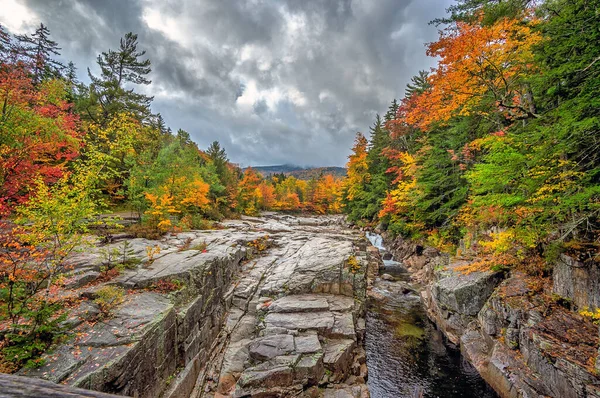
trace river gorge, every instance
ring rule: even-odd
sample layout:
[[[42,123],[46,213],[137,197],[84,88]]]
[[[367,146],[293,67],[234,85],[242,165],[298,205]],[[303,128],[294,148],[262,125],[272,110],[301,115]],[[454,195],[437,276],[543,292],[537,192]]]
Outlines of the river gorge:
[[[17,376],[1,375],[0,396],[38,396],[105,397],[117,395],[140,397],[279,397],[376,398],[399,397],[540,397],[594,397],[596,375],[580,364],[582,355],[597,356],[586,348],[570,349],[568,339],[560,345],[568,355],[561,361],[549,362],[545,353],[559,338],[550,338],[562,325],[575,323],[566,312],[555,311],[562,318],[540,317],[538,307],[530,305],[525,313],[515,302],[531,300],[520,274],[507,279],[496,272],[460,273],[448,257],[430,248],[387,238],[350,227],[342,216],[301,216],[266,212],[260,216],[224,221],[220,229],[174,233],[155,241],[116,235],[110,244],[93,246],[70,258],[74,268],[65,281],[65,295],[80,298],[64,325],[70,329],[69,338],[45,356],[46,363],[38,369],[22,369]],[[99,278],[107,249],[120,247],[125,240],[136,263],[111,280]],[[96,299],[106,285],[125,289],[128,295],[108,316],[102,317]],[[592,348],[598,332],[580,323],[577,337]],[[529,359],[516,354],[515,344],[525,349]],[[542,329],[538,323],[554,321],[554,329]],[[150,258],[147,248],[156,249]]]

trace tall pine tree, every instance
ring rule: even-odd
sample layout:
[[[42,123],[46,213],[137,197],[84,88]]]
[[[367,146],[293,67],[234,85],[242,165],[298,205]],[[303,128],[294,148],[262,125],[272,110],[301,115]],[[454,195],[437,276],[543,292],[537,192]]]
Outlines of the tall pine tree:
[[[87,115],[98,124],[105,125],[116,113],[125,112],[132,114],[141,122],[147,122],[151,115],[150,104],[154,97],[135,92],[133,88],[126,88],[126,84],[141,85],[147,85],[152,83],[147,77],[151,70],[149,59],[142,59],[146,52],[138,50],[137,35],[129,32],[120,41],[120,47],[118,51],[109,50],[100,54],[97,58],[97,62],[101,70],[100,76],[94,76],[88,68],[88,73],[92,82],[90,86],[90,103],[86,104]]]
[[[50,78],[55,78],[60,77],[65,67],[62,63],[52,58],[55,56],[60,56],[60,48],[56,42],[50,39],[50,32],[46,26],[41,23],[34,33],[30,35],[18,35],[17,38],[20,43],[19,51],[21,54],[31,66],[34,84],[39,84],[44,80]]]

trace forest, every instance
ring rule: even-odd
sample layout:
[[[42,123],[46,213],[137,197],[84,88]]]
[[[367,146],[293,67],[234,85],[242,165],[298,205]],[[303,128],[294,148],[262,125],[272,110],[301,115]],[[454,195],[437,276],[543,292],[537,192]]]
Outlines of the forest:
[[[142,94],[138,88],[150,84],[151,62],[139,48],[136,34],[126,33],[116,48],[98,54],[97,61],[100,72],[97,76],[88,70],[89,84],[78,81],[75,64],[61,64],[59,44],[52,40],[48,27],[41,24],[31,35],[13,35],[0,25],[0,333],[0,370],[13,370],[26,363],[36,366],[32,361],[55,340],[69,299],[56,296],[60,290],[62,273],[68,268],[66,258],[86,244],[85,235],[102,227],[118,228],[118,223],[99,216],[113,213],[138,215],[140,223],[132,226],[129,232],[140,237],[155,238],[170,232],[213,228],[213,223],[222,219],[255,214],[262,210],[307,211],[321,214],[341,212],[341,178],[322,173],[305,180],[281,174],[265,178],[251,168],[243,170],[229,161],[225,149],[216,141],[202,151],[185,130],[171,131],[160,115],[151,112],[152,97]]]
[[[448,18],[432,21],[440,28],[438,40],[427,45],[426,53],[437,60],[436,66],[413,77],[401,101],[394,100],[383,118],[377,115],[368,137],[358,133],[348,165],[348,176],[344,186],[344,208],[351,220],[362,225],[380,226],[395,235],[414,239],[459,257],[477,258],[470,269],[507,269],[518,267],[534,275],[547,276],[558,254],[567,251],[583,261],[599,262],[600,160],[600,47],[600,17],[598,1],[554,0],[542,2],[523,0],[502,1],[464,0],[450,7]]]

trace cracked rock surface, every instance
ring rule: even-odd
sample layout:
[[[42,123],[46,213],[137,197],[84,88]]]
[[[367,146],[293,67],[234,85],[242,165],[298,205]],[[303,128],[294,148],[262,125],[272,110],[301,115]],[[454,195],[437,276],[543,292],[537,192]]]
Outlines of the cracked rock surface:
[[[20,374],[70,386],[114,394],[141,397],[335,397],[368,397],[363,345],[367,266],[366,243],[361,233],[346,227],[342,216],[297,216],[269,213],[260,216],[222,222],[224,229],[170,234],[160,240],[128,239],[131,265],[112,279],[102,278],[101,268],[106,260],[105,252],[122,247],[123,241],[86,249],[70,258],[74,269],[65,282],[65,294],[78,297],[79,303],[65,322],[69,338],[46,356],[46,364],[37,370],[23,369]],[[124,300],[105,317],[94,300],[99,289],[107,285],[118,286],[126,292]],[[148,247],[157,249],[152,260],[147,255]],[[176,287],[166,291],[161,286]]]
[[[201,372],[192,397],[321,397],[328,396],[368,397],[366,368],[358,361],[364,362],[363,335],[365,330],[356,326],[364,323],[367,262],[364,242],[360,234],[345,227],[333,217],[299,218],[281,215],[268,215],[264,218],[248,219],[231,223],[244,230],[265,230],[273,240],[274,246],[266,254],[247,263],[233,292],[233,303],[223,330],[221,344],[215,348],[207,367]],[[351,256],[358,260],[359,269],[350,269],[347,263]]]

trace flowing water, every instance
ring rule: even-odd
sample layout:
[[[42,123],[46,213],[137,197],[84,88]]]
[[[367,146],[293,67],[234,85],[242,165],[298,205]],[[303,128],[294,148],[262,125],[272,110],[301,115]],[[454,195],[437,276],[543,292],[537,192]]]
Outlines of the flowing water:
[[[476,371],[460,354],[458,350],[447,343],[442,334],[428,318],[417,291],[418,286],[412,285],[408,274],[401,264],[392,259],[384,260],[385,269],[383,272],[393,276],[395,281],[378,280],[374,285],[373,290],[375,298],[370,298],[366,332],[367,363],[369,370],[368,383],[372,398],[420,397],[461,398],[496,398],[497,396]],[[376,248],[385,253],[381,236],[367,232],[367,237]]]

